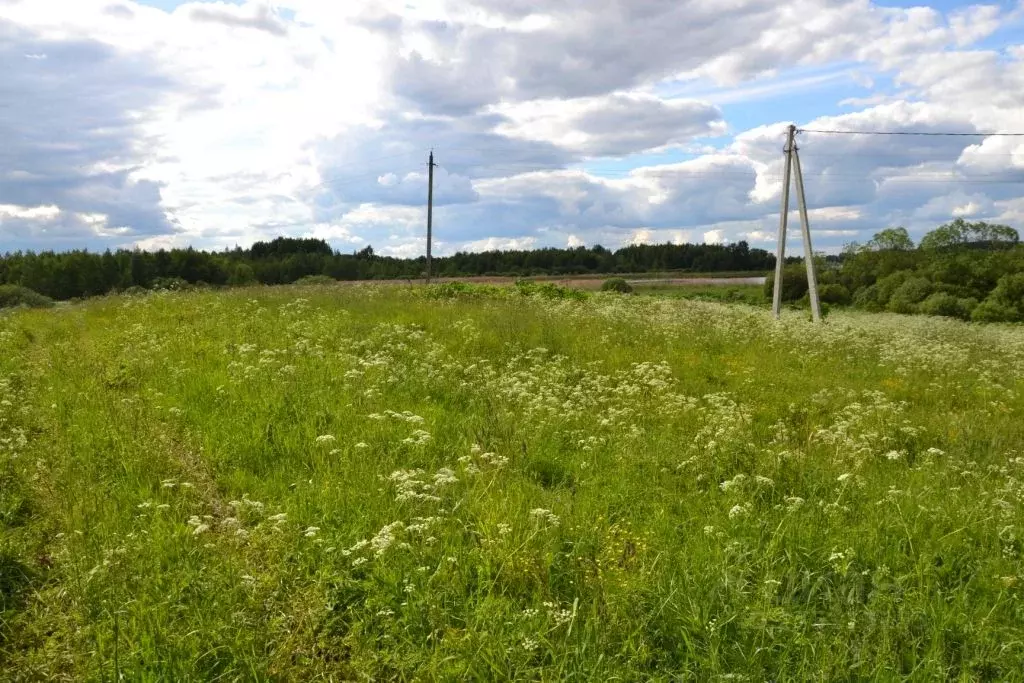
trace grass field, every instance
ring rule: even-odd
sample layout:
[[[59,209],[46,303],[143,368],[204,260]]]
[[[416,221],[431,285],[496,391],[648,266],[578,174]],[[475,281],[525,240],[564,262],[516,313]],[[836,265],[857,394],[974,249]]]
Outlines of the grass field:
[[[730,303],[742,303],[755,306],[770,307],[771,300],[765,297],[762,285],[743,284],[731,285],[704,285],[688,284],[684,285],[668,284],[638,284],[633,286],[636,294],[684,299]]]
[[[1024,329],[911,317],[836,312],[820,327],[794,311],[777,323],[761,308],[653,297],[600,295],[581,300],[432,288],[355,286],[274,288],[107,298],[51,310],[0,316],[0,676],[5,680],[830,680],[1024,680]]]

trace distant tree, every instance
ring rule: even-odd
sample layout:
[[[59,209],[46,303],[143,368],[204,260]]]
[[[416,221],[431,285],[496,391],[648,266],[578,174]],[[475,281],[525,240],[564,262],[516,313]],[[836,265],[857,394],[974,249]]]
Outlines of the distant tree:
[[[905,227],[896,227],[883,230],[875,234],[871,240],[867,243],[866,248],[875,251],[893,250],[904,251],[914,249],[914,244]]]
[[[919,248],[926,250],[938,250],[964,246],[972,244],[979,244],[987,246],[1011,246],[1019,242],[1019,233],[1014,229],[1008,226],[999,224],[991,224],[983,221],[975,222],[968,222],[961,218],[957,218],[951,222],[943,225],[923,237]]]

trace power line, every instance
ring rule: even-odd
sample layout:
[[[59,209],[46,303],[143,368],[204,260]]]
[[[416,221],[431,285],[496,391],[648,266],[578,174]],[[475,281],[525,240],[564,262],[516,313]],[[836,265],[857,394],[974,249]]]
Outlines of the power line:
[[[982,133],[976,132],[972,133],[964,132],[935,132],[913,131],[859,131],[816,129],[798,129],[797,133],[810,133],[844,135],[868,135],[891,136],[939,136],[962,137],[1024,137],[1024,133],[1012,132],[994,132]]]

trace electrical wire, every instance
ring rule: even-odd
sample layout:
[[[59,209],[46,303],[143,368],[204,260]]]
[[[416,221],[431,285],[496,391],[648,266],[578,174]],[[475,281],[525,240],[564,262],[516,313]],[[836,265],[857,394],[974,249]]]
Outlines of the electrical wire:
[[[1024,137],[1024,133],[1012,132],[990,132],[986,133],[976,132],[936,132],[914,131],[858,131],[815,129],[799,128],[797,133],[810,133],[840,135],[867,135],[890,136],[936,136],[959,137]]]

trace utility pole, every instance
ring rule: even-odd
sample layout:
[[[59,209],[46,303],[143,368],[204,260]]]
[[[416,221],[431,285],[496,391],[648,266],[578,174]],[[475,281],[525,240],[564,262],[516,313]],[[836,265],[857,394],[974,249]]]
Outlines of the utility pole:
[[[810,303],[814,322],[821,322],[822,319],[818,294],[815,267],[812,248],[809,221],[802,172],[799,158],[798,149],[794,144],[792,148],[798,202],[801,220],[802,235],[808,282]]]
[[[809,295],[813,319],[816,323],[821,321],[821,316],[809,223],[803,179],[795,138],[797,131],[795,125],[789,125],[787,139],[780,222],[777,244],[777,259],[773,295],[773,315],[779,319],[781,312],[781,301],[784,267],[786,235],[788,223],[790,183],[795,171],[798,206],[800,214],[803,246],[808,279]]]
[[[785,161],[782,192],[782,201],[780,217],[780,224],[777,241],[777,261],[774,281],[773,300],[773,315],[777,319],[781,316],[781,299],[785,252],[785,245],[788,222],[790,191],[790,180],[792,169],[792,150],[795,144],[795,126],[791,125],[788,130],[787,141],[785,149]]]
[[[432,248],[432,213],[433,197],[434,157],[433,152],[431,149],[428,162],[428,196],[427,219],[427,237],[426,260],[426,284],[430,284],[431,278],[432,258],[431,254]]]

